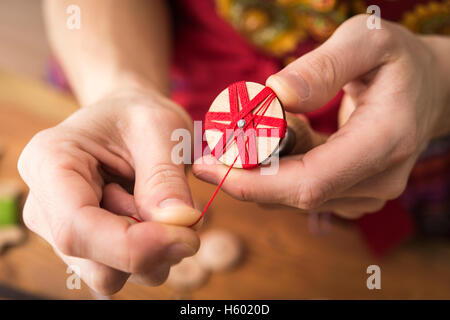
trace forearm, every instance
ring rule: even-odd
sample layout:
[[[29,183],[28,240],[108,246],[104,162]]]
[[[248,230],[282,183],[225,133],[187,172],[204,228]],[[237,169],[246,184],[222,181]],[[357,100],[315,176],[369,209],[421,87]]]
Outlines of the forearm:
[[[140,0],[117,1],[111,0],[63,0],[45,0],[44,10],[49,38],[55,53],[60,62],[77,97],[82,105],[93,103],[106,94],[121,88],[133,87],[157,90],[166,95],[169,89],[170,37],[170,23],[165,1],[155,0],[150,1]],[[81,29],[70,30],[66,26],[66,21],[69,16],[66,12],[67,7],[72,4],[78,5],[81,10]]]

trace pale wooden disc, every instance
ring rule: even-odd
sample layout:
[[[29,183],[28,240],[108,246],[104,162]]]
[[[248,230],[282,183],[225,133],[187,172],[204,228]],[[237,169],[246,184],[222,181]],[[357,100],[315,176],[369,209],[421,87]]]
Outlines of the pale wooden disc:
[[[184,259],[179,263],[171,268],[167,281],[168,285],[177,290],[194,290],[200,287],[205,284],[208,279],[210,274],[208,270],[203,267],[194,257],[189,257]]]
[[[231,232],[224,230],[209,230],[201,236],[201,245],[199,251],[195,256],[198,261],[206,268],[213,271],[223,271],[228,270],[237,265],[237,264],[242,258],[243,247],[239,238]]]
[[[277,137],[256,137],[257,151],[257,160],[259,164],[267,160],[277,149],[281,139]],[[229,95],[228,87],[220,93],[213,102],[209,110],[215,112],[230,112]],[[265,116],[273,117],[283,119],[284,117],[284,112],[281,103],[276,97],[266,111]],[[238,154],[238,150],[236,143],[232,143],[222,155],[219,160],[223,163],[230,166],[233,162]],[[205,135],[208,145],[211,150],[216,146],[222,136],[222,132],[215,130],[205,130]],[[260,91],[264,89],[264,86],[260,84],[252,82],[246,82],[249,99],[253,99]],[[233,167],[242,168],[242,164],[240,156]],[[271,128],[270,126],[258,125],[258,128]],[[239,98],[239,110],[243,109]],[[229,123],[229,121],[217,121],[221,123]],[[254,114],[258,108],[255,108],[253,111]]]

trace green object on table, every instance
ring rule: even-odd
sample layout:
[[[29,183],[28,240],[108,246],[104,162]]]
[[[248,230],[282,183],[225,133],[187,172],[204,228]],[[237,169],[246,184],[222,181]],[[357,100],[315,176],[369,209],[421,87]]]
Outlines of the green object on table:
[[[17,224],[18,222],[18,205],[17,198],[12,196],[8,197],[0,197],[0,226],[4,225],[8,225]]]

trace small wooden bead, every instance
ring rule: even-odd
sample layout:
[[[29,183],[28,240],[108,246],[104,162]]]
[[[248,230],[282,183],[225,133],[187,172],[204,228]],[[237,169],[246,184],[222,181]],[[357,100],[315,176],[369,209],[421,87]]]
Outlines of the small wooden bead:
[[[201,245],[199,250],[195,257],[199,261],[201,265],[210,270],[215,271],[221,271],[228,270],[237,265],[241,258],[242,258],[243,248],[242,244],[239,238],[231,232],[224,230],[210,230],[201,235]]]
[[[178,264],[172,267],[167,281],[168,285],[177,290],[194,290],[200,287],[205,284],[208,279],[210,275],[209,271],[202,266],[196,259],[195,257],[189,257],[184,259]]]
[[[17,226],[8,226],[6,227],[1,227],[0,230],[0,252],[2,252],[5,248],[16,245],[21,242],[22,242],[25,237],[25,232],[21,227]]]

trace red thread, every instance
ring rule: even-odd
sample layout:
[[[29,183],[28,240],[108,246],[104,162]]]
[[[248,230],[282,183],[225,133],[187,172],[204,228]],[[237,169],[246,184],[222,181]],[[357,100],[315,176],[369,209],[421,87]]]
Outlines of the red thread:
[[[137,218],[136,218],[132,216],[127,216],[129,217],[138,222],[138,223],[143,222]]]
[[[234,141],[238,148],[238,154],[224,176],[210,199],[202,212],[201,216],[190,227],[194,226],[202,219],[227,177],[237,160],[240,156],[243,169],[250,169],[258,166],[257,159],[257,152],[256,137],[260,136],[269,137],[276,137],[283,138],[286,132],[287,124],[285,120],[264,115],[276,97],[275,93],[267,86],[261,91],[251,100],[249,100],[246,84],[245,82],[238,82],[229,87],[230,112],[208,112],[205,117],[205,130],[218,130],[222,132],[222,135],[218,142],[211,152],[218,160]],[[259,128],[256,127],[260,124],[267,126],[271,126],[278,131]],[[242,128],[238,128],[237,124],[240,119],[245,119],[245,124]],[[226,130],[232,130],[232,136],[227,140],[225,140]],[[231,121],[228,125],[216,121]],[[253,110],[260,104],[262,105],[252,114]],[[242,108],[239,112],[239,97]],[[250,129],[252,134],[246,134]]]

